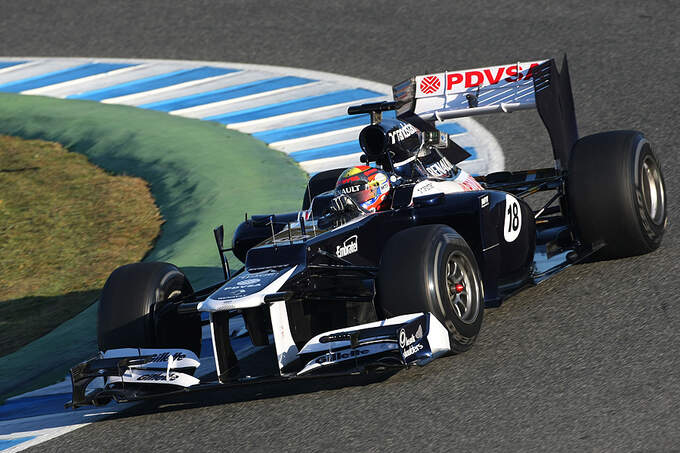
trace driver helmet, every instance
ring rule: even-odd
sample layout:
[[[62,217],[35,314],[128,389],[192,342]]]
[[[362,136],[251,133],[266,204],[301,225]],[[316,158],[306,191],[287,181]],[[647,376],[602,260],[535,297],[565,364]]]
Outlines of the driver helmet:
[[[365,211],[370,212],[375,212],[383,209],[390,189],[390,184],[388,176],[384,171],[368,166],[356,166],[347,169],[341,174],[336,183],[336,193],[346,195]]]

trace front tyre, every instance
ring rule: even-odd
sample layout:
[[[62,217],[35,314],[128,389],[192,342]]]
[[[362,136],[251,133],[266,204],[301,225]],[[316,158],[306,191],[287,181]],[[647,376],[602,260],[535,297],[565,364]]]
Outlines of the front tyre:
[[[181,315],[176,312],[171,311],[163,316],[159,316],[162,307],[173,299],[193,294],[193,290],[184,273],[172,264],[159,262],[129,264],[118,268],[109,276],[102,291],[98,312],[98,343],[100,351],[122,348],[175,348],[188,349],[199,355],[201,347],[201,320],[199,314]]]
[[[463,238],[447,225],[426,225],[407,229],[396,234],[389,239],[383,251],[377,281],[377,306],[385,318],[420,312],[431,312],[448,330],[452,353],[465,352],[472,346],[481,328],[484,308],[483,288],[478,267],[473,252]]]
[[[606,259],[640,255],[658,249],[667,223],[665,186],[659,163],[650,144],[639,131],[611,131],[581,138],[574,146],[570,160],[567,182],[568,203],[576,230],[581,240],[592,245],[602,240],[606,244],[597,254],[598,258]]]

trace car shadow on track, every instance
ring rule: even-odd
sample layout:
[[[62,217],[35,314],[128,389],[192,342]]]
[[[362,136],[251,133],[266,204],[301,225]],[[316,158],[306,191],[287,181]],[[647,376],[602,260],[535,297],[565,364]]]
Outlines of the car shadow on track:
[[[305,394],[328,390],[335,390],[348,387],[365,386],[385,381],[400,371],[396,369],[376,373],[364,374],[357,376],[325,377],[317,379],[307,379],[296,381],[287,381],[252,384],[238,387],[226,387],[178,394],[145,401],[117,414],[110,416],[108,420],[122,419],[132,417],[228,404]]]

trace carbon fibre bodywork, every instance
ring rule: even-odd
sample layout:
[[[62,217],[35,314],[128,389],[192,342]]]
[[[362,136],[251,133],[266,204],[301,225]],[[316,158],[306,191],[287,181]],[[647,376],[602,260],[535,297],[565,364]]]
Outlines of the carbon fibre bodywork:
[[[73,406],[98,403],[112,397],[124,401],[171,392],[263,381],[358,373],[426,363],[452,350],[444,320],[424,311],[387,318],[381,307],[376,284],[386,243],[398,233],[423,225],[446,225],[459,234],[471,250],[479,270],[483,292],[483,306],[494,307],[524,287],[535,284],[596,251],[600,244],[582,244],[574,230],[565,195],[566,166],[576,133],[566,59],[560,76],[552,59],[536,65],[532,78],[536,105],[552,140],[556,168],[496,173],[476,178],[474,190],[448,190],[449,181],[423,173],[420,179],[394,175],[390,209],[375,213],[331,208],[338,194],[328,191],[306,195],[312,206],[301,212],[250,217],[236,228],[231,249],[224,248],[223,227],[214,230],[226,280],[181,299],[173,300],[152,313],[156,324],[161,326],[165,315],[208,313],[216,373],[200,380],[193,377],[196,367],[178,365],[176,357],[187,358],[190,353],[181,349],[165,352],[160,362],[146,352],[103,350],[100,356],[72,368]],[[422,144],[439,148],[447,172],[468,154],[416,113],[415,78],[395,86],[395,102],[350,107],[350,113],[371,113],[370,139],[362,141],[365,163],[375,162],[389,172],[397,166],[387,149],[405,134],[422,133]],[[242,314],[251,345],[267,349],[276,366],[255,372],[244,368],[233,349],[229,320]],[[397,109],[399,119],[411,124],[407,129],[392,121],[381,123],[380,111]],[[526,202],[526,197],[546,191],[553,195],[536,208]],[[233,274],[224,253],[231,251],[246,265]],[[495,109],[495,105],[478,106],[476,95],[468,99],[470,111]],[[526,108],[528,100],[498,109]],[[103,378],[103,386],[87,390],[97,378]]]

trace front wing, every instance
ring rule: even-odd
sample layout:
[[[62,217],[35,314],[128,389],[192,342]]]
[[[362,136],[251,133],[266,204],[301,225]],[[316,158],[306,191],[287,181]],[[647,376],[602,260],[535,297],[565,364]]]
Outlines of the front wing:
[[[148,349],[120,349],[107,351],[71,369],[73,393],[72,400],[65,405],[71,407],[104,404],[112,398],[119,402],[136,400],[181,392],[222,387],[230,387],[253,383],[358,374],[416,365],[424,365],[450,351],[449,333],[439,320],[430,313],[417,313],[323,333],[311,339],[297,352],[297,368],[279,369],[278,374],[236,377],[221,382],[217,380],[202,381],[194,376],[200,364],[198,357],[190,351],[178,349],[170,350]]]

